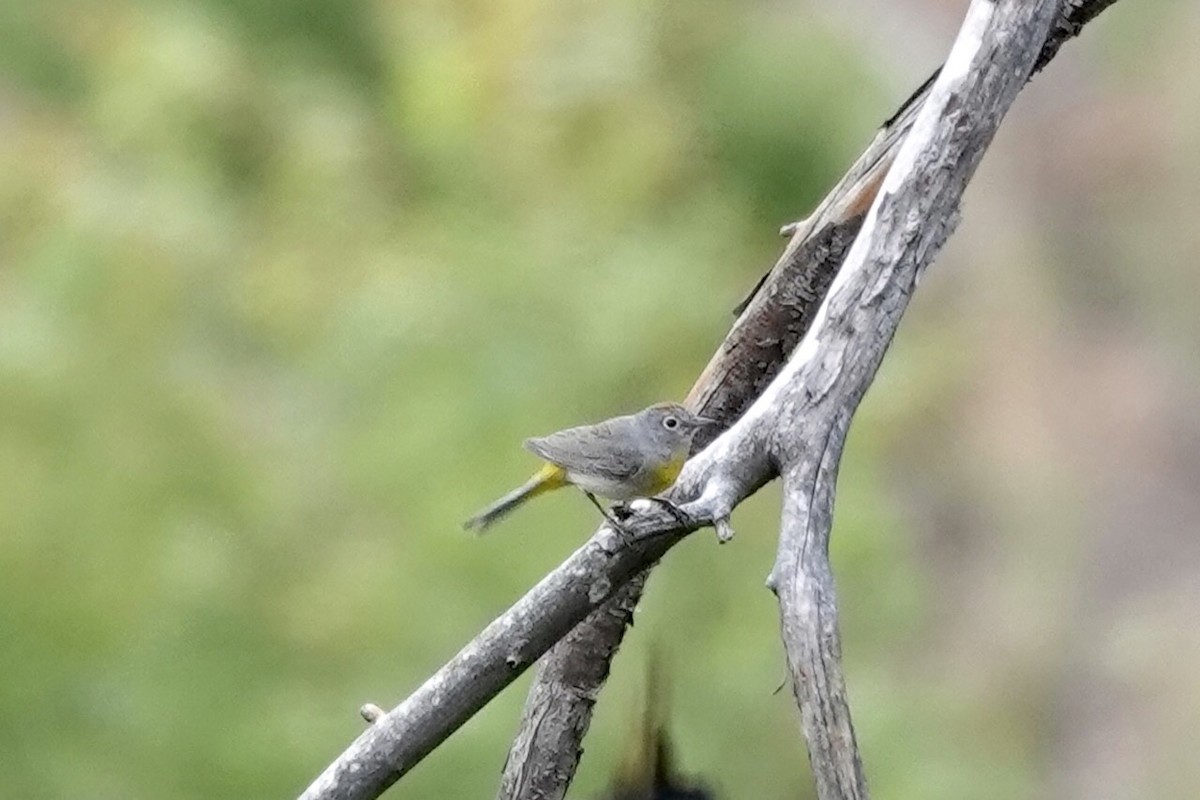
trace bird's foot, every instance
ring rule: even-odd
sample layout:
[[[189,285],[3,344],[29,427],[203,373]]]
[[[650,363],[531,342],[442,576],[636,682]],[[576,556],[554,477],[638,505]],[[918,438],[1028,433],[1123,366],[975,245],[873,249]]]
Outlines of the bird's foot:
[[[671,501],[663,497],[657,496],[645,498],[665,509],[680,526],[686,528],[695,528],[695,522],[692,517]]]
[[[619,501],[613,503],[608,509],[612,516],[616,518],[620,523],[628,520],[634,516],[636,512],[630,507],[629,503],[623,501]]]
[[[637,511],[648,509],[651,504],[656,505],[667,511],[679,526],[687,528],[696,528],[696,521],[678,506],[667,498],[659,496],[652,496],[644,498],[640,498],[633,503],[639,507],[622,504],[626,518]]]

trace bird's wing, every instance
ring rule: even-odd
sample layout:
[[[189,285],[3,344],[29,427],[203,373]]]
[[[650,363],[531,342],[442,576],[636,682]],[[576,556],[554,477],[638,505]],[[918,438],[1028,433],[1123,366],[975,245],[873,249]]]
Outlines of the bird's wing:
[[[630,479],[641,469],[644,460],[641,452],[626,441],[630,437],[622,435],[624,428],[617,419],[568,429],[544,436],[527,439],[524,443],[525,448],[547,461],[559,465],[572,472],[619,481]]]

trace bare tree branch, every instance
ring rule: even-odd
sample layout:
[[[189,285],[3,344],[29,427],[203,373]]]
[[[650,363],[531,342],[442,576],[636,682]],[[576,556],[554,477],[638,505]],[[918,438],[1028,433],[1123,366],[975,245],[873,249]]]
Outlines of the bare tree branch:
[[[696,411],[728,421],[737,417],[779,370],[807,329],[899,148],[937,77],[936,72],[886,123],[859,159],[807,219],[784,228],[791,239],[777,262],[742,305],[739,318],[689,394],[688,403]],[[642,576],[622,594],[621,602],[600,610],[579,625],[541,661],[526,703],[518,733],[507,759],[497,800],[558,800],[564,796],[575,771],[597,692],[608,674],[609,663],[594,664],[596,656],[611,662],[623,638],[646,577]],[[1036,63],[1037,71],[1054,58],[1062,44],[1116,0],[1064,0]]]
[[[623,523],[625,530],[619,533],[606,526],[483,631],[400,705],[379,717],[377,708],[366,708],[363,715],[374,723],[303,792],[302,800],[364,800],[377,797],[517,677],[556,642],[691,531],[709,524],[723,530],[735,506],[775,476],[774,465],[768,455],[769,425],[778,410],[758,409],[759,403],[794,399],[803,390],[798,385],[767,393],[739,421],[686,464],[670,495],[693,524],[684,526],[659,505],[644,500],[636,514]],[[781,374],[776,382],[797,379]]]
[[[793,359],[808,393],[779,419],[777,459],[782,465],[785,491],[783,523],[776,561],[769,582],[780,601],[782,634],[819,800],[858,800],[868,796],[842,675],[836,596],[828,552],[837,469],[850,419],[874,376],[918,280],[956,224],[962,194],[1006,112],[1031,71],[1055,13],[1056,0],[973,0],[950,56],[932,86],[814,323],[814,335],[805,339]]]
[[[545,669],[532,693],[539,716],[526,715],[522,731],[534,730],[519,758],[510,757],[505,773],[548,774],[554,794],[532,794],[536,782],[513,780],[514,796],[561,796],[577,762],[579,743],[589,721],[591,704],[623,635],[629,613],[638,598],[645,571],[690,530],[654,506],[631,519],[632,544],[605,527],[484,631],[404,702],[385,715],[369,708],[372,724],[305,792],[302,798],[375,798],[586,617],[588,621],[572,633],[567,655],[587,652],[587,669]],[[911,125],[918,103],[912,103],[888,127],[814,215],[795,228],[792,240],[689,395],[689,405],[726,420],[733,419],[774,379],[739,421],[688,463],[672,495],[692,517],[695,527],[711,523],[725,530],[732,507],[775,475],[776,458],[765,443],[777,442],[778,419],[784,409],[795,409],[829,390],[819,384],[803,384],[798,365],[808,364],[812,353],[781,367],[811,323],[818,305],[860,226],[894,155],[894,145]],[[551,750],[568,755],[556,763],[545,756]],[[773,575],[789,575],[782,560]],[[1109,3],[1071,4],[1075,10]]]
[[[306,789],[301,800],[366,800],[382,793],[586,617],[694,529],[712,524],[721,532],[736,505],[777,475],[771,447],[775,440],[776,420],[786,407],[798,405],[812,390],[801,383],[798,369],[785,368],[737,422],[688,462],[668,496],[693,523],[682,528],[673,515],[648,501],[624,524],[625,532],[617,532],[606,526],[490,625],[402,703],[381,717],[373,706],[364,715],[374,723]]]
[[[580,744],[589,724],[596,697],[607,679],[616,648],[621,642],[623,631],[632,621],[634,611],[649,573],[648,569],[639,573],[555,646],[562,647],[563,658],[543,658],[538,663],[534,686],[526,702],[526,713],[536,714],[537,723],[523,726],[511,747],[502,774],[499,796],[513,796],[536,784],[556,788],[568,785],[581,756]],[[540,739],[545,736],[560,738],[564,731],[567,745],[575,749],[554,751],[544,748]],[[544,757],[535,761],[525,754],[537,751]],[[571,691],[570,697],[555,696],[560,691]],[[588,635],[593,631],[603,631],[603,636]]]
[[[593,705],[639,600],[651,565],[612,600],[590,615],[541,660],[523,711],[519,733],[510,748],[497,798],[563,798],[581,756],[581,742],[590,722]],[[857,233],[866,209],[879,183],[861,190],[870,194],[859,202],[863,208],[842,222],[829,224],[802,244],[786,251],[775,268],[782,277],[758,294],[756,312],[743,314],[689,394],[687,405],[699,413],[727,424],[737,419],[776,374],[811,321],[843,257]]]
[[[624,547],[620,536],[606,526],[481,633],[394,710],[380,716],[371,708],[369,716],[374,722],[300,796],[305,800],[364,800],[377,797],[503,689],[590,612],[611,596],[615,589],[641,571],[687,533],[668,513],[656,507],[627,521],[626,526],[635,541]],[[708,521],[699,508],[692,507],[698,523]]]

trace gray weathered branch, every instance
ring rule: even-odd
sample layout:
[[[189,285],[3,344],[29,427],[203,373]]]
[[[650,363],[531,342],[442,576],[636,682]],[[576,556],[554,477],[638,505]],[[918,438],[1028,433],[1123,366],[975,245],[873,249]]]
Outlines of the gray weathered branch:
[[[625,526],[635,538],[634,545],[622,547],[620,537],[607,526],[491,624],[402,703],[381,717],[372,709],[372,724],[300,795],[305,800],[369,800],[377,797],[456,730],[617,589],[687,533],[666,511],[651,509],[632,518]],[[711,512],[692,506],[698,525],[711,520]]]
[[[784,517],[776,560],[769,581],[780,601],[781,629],[819,800],[862,800],[869,795],[855,739],[842,671],[835,588],[828,553],[836,475],[850,419],[874,376],[924,268],[932,261],[957,221],[962,194],[1006,112],[1031,71],[1056,10],[1056,0],[973,0],[951,54],[932,86],[819,313],[811,336],[803,341],[788,367],[810,391],[779,420],[778,443],[773,452],[784,478]]]
[[[741,315],[688,396],[690,407],[725,420],[736,418],[777,373],[809,326],[890,165],[933,85],[932,77],[888,120],[859,159],[806,220],[786,228],[790,241],[774,267],[746,300]],[[611,603],[580,624],[540,662],[505,769],[497,800],[559,800],[564,796],[575,770],[596,696],[627,628],[646,576],[624,590],[620,603]],[[1062,44],[1116,0],[1069,0],[1063,1],[1035,66],[1039,70],[1055,56]]]
[[[570,669],[545,669],[567,663],[556,654],[546,660],[527,705],[523,731],[535,729],[510,756],[505,774],[542,775],[550,784],[521,780],[512,781],[512,797],[561,797],[577,763],[579,743],[590,719],[590,708],[621,638],[647,569],[689,531],[664,512],[652,507],[629,522],[635,542],[624,548],[613,531],[603,529],[492,624],[403,703],[381,717],[373,708],[374,723],[305,791],[303,798],[376,798],[569,631],[565,655],[587,654]],[[898,141],[917,115],[911,108],[901,112],[812,217],[796,229],[788,248],[755,294],[689,396],[689,406],[728,421],[737,417],[772,379],[776,378],[737,424],[689,462],[673,493],[697,524],[726,524],[733,507],[774,475],[776,459],[763,443],[772,441],[782,410],[798,408],[811,398],[796,369],[780,370],[806,329],[874,199]],[[1069,4],[1075,10],[1107,6],[1109,2]],[[782,559],[772,574],[777,578],[790,574]],[[786,486],[801,479],[789,470]],[[546,784],[556,793],[535,793]],[[551,753],[568,754],[556,762]]]
[[[568,784],[581,756],[581,742],[589,724],[596,697],[607,679],[612,661],[625,629],[631,622],[649,572],[647,568],[623,585],[614,596],[594,611],[555,646],[567,655],[563,658],[545,657],[539,661],[532,689],[526,703],[527,714],[532,714],[537,724],[523,724],[511,747],[503,769],[499,793],[501,797],[515,796],[534,786],[548,785],[553,791]],[[563,738],[568,749],[551,749],[544,746],[542,737]],[[526,756],[536,751],[541,757],[535,761]],[[556,693],[569,691],[571,696],[561,696]]]
[[[302,800],[368,800],[382,793],[586,617],[695,528],[711,524],[723,531],[735,506],[776,475],[767,450],[771,421],[785,402],[796,402],[804,388],[794,383],[796,376],[779,376],[776,383],[792,380],[793,385],[766,392],[745,416],[689,461],[669,494],[692,523],[684,526],[660,506],[647,502],[624,524],[623,534],[604,527],[471,642],[401,704],[380,717],[374,708],[368,712],[373,724],[303,792]],[[767,401],[776,405],[774,409],[760,408]]]

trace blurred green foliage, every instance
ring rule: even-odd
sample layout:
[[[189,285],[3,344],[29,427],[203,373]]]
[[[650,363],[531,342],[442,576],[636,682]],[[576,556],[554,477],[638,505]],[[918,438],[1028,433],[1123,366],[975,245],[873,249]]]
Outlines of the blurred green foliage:
[[[537,503],[482,541],[461,534],[458,522],[531,469],[520,438],[683,395],[728,326],[730,310],[777,253],[774,227],[807,212],[900,98],[878,89],[855,43],[814,16],[770,4],[653,2],[226,0],[54,0],[0,5],[0,625],[0,764],[5,796],[16,798],[257,798],[295,795],[360,729],[360,702],[395,703],[580,541],[596,516],[584,500],[565,494]],[[646,644],[669,653],[674,727],[682,768],[741,798],[807,797],[807,766],[786,690],[772,598],[761,586],[772,557],[777,500],[769,489],[738,513],[736,542],[718,551],[708,533],[685,543],[656,576],[601,708],[575,794],[586,797],[606,782],[637,712]],[[894,442],[895,423],[955,378],[929,374],[919,389],[892,382],[884,371],[885,401],[863,409],[843,473],[835,555],[845,599],[851,690],[870,774],[883,798],[1011,798],[1027,788],[1033,761],[1020,707],[977,737],[954,690],[891,673],[888,655],[911,647],[925,603],[904,526],[884,492],[880,450]],[[492,792],[522,698],[523,681],[464,728],[394,791],[402,798],[478,797]]]

